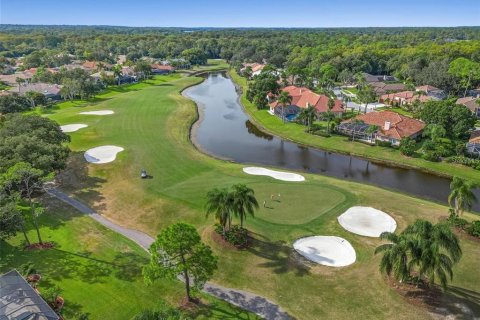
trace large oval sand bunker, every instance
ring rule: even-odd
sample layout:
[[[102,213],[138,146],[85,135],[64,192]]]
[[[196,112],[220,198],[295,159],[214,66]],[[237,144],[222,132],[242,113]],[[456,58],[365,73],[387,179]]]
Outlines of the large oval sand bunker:
[[[343,228],[353,233],[364,236],[373,237],[379,237],[384,232],[394,232],[397,226],[395,220],[389,215],[379,210],[369,207],[354,206],[350,208],[337,218],[338,221]]]
[[[348,241],[342,238],[334,236],[312,236],[299,239],[294,242],[293,246],[296,251],[307,259],[322,265],[338,267],[348,266],[356,261],[356,253],[354,249]]]
[[[60,129],[63,131],[61,132],[68,133],[77,131],[80,129],[88,127],[88,125],[84,124],[67,124],[69,125],[64,125],[60,126]]]
[[[296,181],[294,182],[304,181],[305,179],[303,176],[295,173],[287,172],[276,171],[264,168],[258,167],[246,167],[242,169],[245,173],[253,175],[262,175],[269,176],[275,179],[285,181]]]
[[[96,110],[98,111],[93,111],[81,112],[78,114],[85,115],[101,115],[99,116],[105,115],[109,115],[114,114],[114,111],[110,110]]]
[[[85,159],[90,163],[99,164],[108,163],[114,161],[116,158],[116,154],[124,150],[122,147],[108,145],[104,146],[97,147],[87,150],[84,154]]]

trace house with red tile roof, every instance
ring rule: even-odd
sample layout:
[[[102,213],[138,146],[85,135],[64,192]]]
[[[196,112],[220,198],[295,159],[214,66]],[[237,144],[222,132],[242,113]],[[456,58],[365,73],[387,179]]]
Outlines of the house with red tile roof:
[[[282,117],[282,115],[288,119],[295,117],[301,110],[306,108],[310,105],[316,109],[317,114],[321,114],[326,112],[329,110],[328,105],[329,98],[327,96],[318,94],[305,87],[288,86],[280,90],[287,92],[292,98],[291,105],[284,107],[277,101],[275,96],[269,95],[268,97],[269,101],[270,113]],[[342,115],[344,112],[344,108],[343,103],[339,100],[335,99],[335,104],[331,111],[336,115]]]
[[[349,125],[353,125],[364,124],[364,126],[375,126],[378,128],[372,139],[385,142],[389,142],[393,145],[399,145],[402,138],[408,137],[414,139],[420,135],[425,127],[425,123],[416,119],[401,115],[395,112],[389,111],[382,111],[378,112],[376,111],[365,114],[361,114],[354,118],[343,122],[336,128],[339,132],[350,135]]]
[[[244,63],[243,66],[243,68],[239,71],[243,72],[247,67],[251,67],[252,71],[252,76],[259,75],[265,66],[265,64],[255,63]]]
[[[157,74],[166,74],[174,72],[176,69],[176,68],[170,65],[154,64],[153,65],[152,63],[151,68],[152,73]]]
[[[390,105],[395,105],[397,106],[413,104],[415,101],[424,102],[435,100],[440,100],[439,98],[425,94],[424,95],[420,89],[419,91],[405,91],[394,93],[385,94],[380,97],[379,102]]]

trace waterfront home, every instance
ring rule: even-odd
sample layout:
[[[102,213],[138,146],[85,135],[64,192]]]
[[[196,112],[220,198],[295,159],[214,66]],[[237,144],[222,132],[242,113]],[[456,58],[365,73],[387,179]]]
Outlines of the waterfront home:
[[[480,98],[475,97],[471,96],[466,96],[468,97],[459,98],[456,102],[456,104],[463,105],[467,107],[477,118],[480,118],[480,106],[479,102]]]
[[[243,66],[243,68],[239,71],[244,72],[247,67],[251,67],[252,71],[252,77],[260,74],[264,68],[265,66],[265,64],[255,63],[244,63]]]
[[[292,98],[290,105],[284,107],[277,101],[276,96],[270,95],[268,97],[270,110],[270,114],[279,116],[280,117],[284,117],[288,120],[293,120],[301,110],[306,108],[310,105],[314,107],[318,116],[328,111],[329,110],[328,103],[329,99],[326,95],[318,94],[305,87],[288,86],[282,89],[282,91],[286,91]],[[342,101],[334,99],[335,103],[331,111],[337,116],[344,114],[344,107]]]
[[[151,70],[153,74],[167,74],[171,73],[175,71],[175,67],[171,66],[171,65],[153,64],[151,66]]]
[[[390,111],[376,111],[359,115],[353,119],[346,120],[337,126],[336,130],[340,133],[351,136],[360,140],[364,140],[371,143],[375,141],[389,142],[391,145],[398,146],[402,138],[408,137],[414,139],[420,136],[425,126],[424,122]]]
[[[468,142],[466,145],[467,152],[471,155],[476,157],[480,157],[480,130],[474,130],[471,134]]]

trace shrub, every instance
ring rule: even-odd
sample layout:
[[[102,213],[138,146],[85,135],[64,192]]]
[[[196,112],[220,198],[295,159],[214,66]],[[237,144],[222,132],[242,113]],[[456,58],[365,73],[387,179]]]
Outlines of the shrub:
[[[229,243],[237,247],[243,247],[247,246],[248,242],[248,230],[239,226],[240,225],[235,225],[230,228],[230,229],[225,231],[225,235],[224,239]],[[216,232],[221,235],[223,230],[221,225],[217,224],[215,226],[215,232]]]
[[[386,147],[390,147],[392,146],[390,142],[388,141],[384,141],[376,140],[376,142],[375,142],[377,146]]]
[[[462,156],[454,156],[447,159],[447,162],[451,163],[455,163],[460,164],[471,167],[475,169],[480,170],[480,161],[479,159],[475,159],[469,158]]]
[[[447,221],[448,221],[449,224],[455,227],[462,228],[460,229],[465,229],[469,224],[467,220],[460,218],[453,213],[454,214],[451,214]]]
[[[467,232],[471,235],[476,237],[480,237],[480,220],[479,220],[471,223],[466,229]]]
[[[422,156],[422,158],[428,161],[437,162],[440,160],[440,156],[437,151],[433,150],[426,150]]]
[[[408,137],[406,137],[401,140],[399,148],[401,153],[404,155],[408,156],[412,156],[415,152],[416,148],[416,141]]]

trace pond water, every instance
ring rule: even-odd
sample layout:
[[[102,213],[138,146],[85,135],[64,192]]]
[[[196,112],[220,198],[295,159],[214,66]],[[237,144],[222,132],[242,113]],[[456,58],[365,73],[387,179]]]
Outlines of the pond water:
[[[450,180],[417,170],[392,167],[381,164],[376,164],[362,158],[334,153],[300,145],[260,131],[256,126],[252,124],[239,102],[239,96],[232,80],[223,73],[208,73],[205,81],[184,91],[184,95],[196,102],[202,115],[201,121],[195,125],[192,134],[194,142],[199,148],[212,155],[242,163],[273,166],[283,169],[292,169],[366,183],[445,203],[448,197]],[[475,211],[480,211],[480,206],[477,202],[474,207]]]

